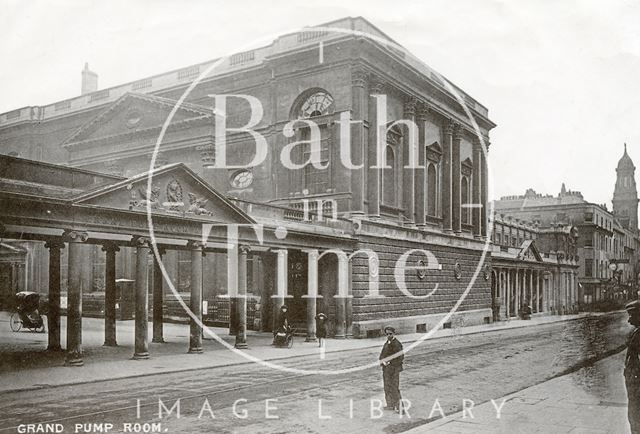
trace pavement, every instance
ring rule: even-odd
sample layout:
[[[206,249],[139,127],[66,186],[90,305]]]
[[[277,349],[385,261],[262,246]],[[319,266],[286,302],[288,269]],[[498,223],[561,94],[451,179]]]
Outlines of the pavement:
[[[498,399],[474,406],[468,405],[469,411],[456,413],[442,418],[439,412],[434,413],[437,420],[406,432],[415,433],[438,433],[442,434],[463,433],[558,433],[621,434],[630,433],[627,417],[627,398],[622,374],[625,354],[623,351],[567,375],[561,376]],[[498,419],[496,408],[500,408],[500,416]]]
[[[232,351],[209,337],[203,341],[203,354],[188,354],[189,325],[169,323],[164,325],[164,343],[149,343],[151,357],[147,360],[133,360],[134,321],[117,321],[117,347],[104,347],[103,319],[83,318],[83,333],[84,367],[64,367],[64,352],[46,352],[47,335],[28,331],[12,332],[9,327],[9,313],[0,311],[0,392],[36,389],[64,385],[78,384],[208,368],[251,363],[256,360],[267,361],[314,355],[329,357],[332,353],[383,346],[384,337],[369,339],[327,339],[324,350],[320,351],[316,342],[304,342],[304,337],[296,337],[292,349],[271,347],[272,333],[248,332],[247,341],[250,349],[239,351]],[[577,319],[595,314],[582,313],[577,315],[551,316],[536,316],[529,320],[516,320],[458,328],[438,330],[428,339],[433,339],[533,326]],[[223,328],[209,328],[232,347],[235,338],[228,335],[228,330]],[[417,333],[397,336],[404,344],[421,339],[425,335]],[[66,317],[62,317],[62,346],[65,346]],[[153,326],[149,323],[150,332]]]

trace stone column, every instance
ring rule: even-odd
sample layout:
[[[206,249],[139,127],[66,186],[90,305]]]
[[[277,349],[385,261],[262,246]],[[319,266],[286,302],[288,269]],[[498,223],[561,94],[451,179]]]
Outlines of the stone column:
[[[148,342],[148,256],[149,252],[148,239],[143,237],[133,237],[132,244],[136,249],[135,309],[135,339],[133,360],[149,359]]]
[[[237,311],[238,323],[235,344],[235,348],[244,349],[249,348],[246,341],[247,319],[247,257],[250,251],[249,246],[242,245],[239,249],[238,285]]]
[[[487,161],[489,146],[488,139],[485,142],[487,149],[486,148],[487,153],[482,153],[481,176],[481,205],[482,203],[481,212],[481,236],[486,238],[487,234],[487,227],[488,221],[487,217],[488,191],[488,168]]]
[[[533,270],[529,270],[528,272],[529,278],[529,303],[533,310]]]
[[[152,342],[157,343],[164,343],[163,334],[163,297],[164,293],[163,288],[163,284],[164,280],[160,266],[165,250],[158,247],[159,257],[154,254],[153,283],[153,333]]]
[[[515,313],[517,318],[518,314],[518,313],[520,309],[521,301],[520,295],[521,287],[520,275],[520,271],[517,267],[515,273],[515,285],[516,289],[515,300]]]
[[[277,249],[279,250],[274,250],[277,255],[276,266],[277,267],[276,274],[276,294],[271,296],[274,300],[273,307],[273,325],[272,329],[275,333],[278,327],[277,323],[280,310],[285,301],[283,296],[288,292],[288,251],[285,249]]]
[[[421,165],[421,161],[418,158],[418,143],[411,143],[411,134],[409,128],[405,126],[404,130],[403,145],[403,158],[402,162],[403,166],[400,169],[402,175],[402,179],[401,183],[402,191],[404,213],[406,220],[410,225],[416,223],[416,207],[415,203],[416,195],[416,183],[415,176],[417,169],[406,167],[411,165],[412,152],[416,157],[417,162],[412,165]],[[415,124],[417,100],[411,96],[404,104],[404,119]],[[414,142],[417,141],[418,137],[414,137]]]
[[[84,255],[83,244],[88,238],[87,232],[71,231],[65,231],[65,237],[69,243],[68,266],[68,296],[67,319],[67,351],[65,363],[66,366],[83,366],[82,334],[82,258]]]
[[[353,273],[352,266],[352,262],[347,262],[346,270],[347,294],[347,298],[345,302],[345,308],[346,330],[346,338],[353,338],[353,311],[352,298],[353,300],[352,291],[352,279],[351,277]]]
[[[452,168],[453,131],[454,127],[453,122],[449,122],[445,127],[444,132],[443,154],[442,169],[442,206],[443,228],[445,232],[452,232]]]
[[[189,241],[187,245],[191,252],[191,271],[190,304],[190,309],[195,319],[191,316],[190,321],[190,336],[188,353],[195,354],[199,354],[203,352],[202,345],[202,278],[203,246],[203,242]]]
[[[316,315],[316,300],[320,297],[318,289],[318,266],[319,254],[317,250],[306,250],[308,261],[308,293],[302,297],[306,298],[307,310],[306,308],[307,325],[307,333],[305,341],[308,342],[316,342],[316,323],[315,319]]]
[[[483,155],[481,143],[479,139],[475,138],[473,145],[473,168],[472,191],[472,201],[475,206],[472,209],[472,217],[473,233],[475,237],[481,237],[481,232],[482,208],[478,205],[486,206],[482,202],[481,194],[482,172],[482,161]]]
[[[350,300],[351,296],[349,293],[349,277],[348,279],[349,267],[348,258],[345,253],[341,255],[338,255],[338,286],[335,298],[336,306],[336,323],[335,338],[342,339],[347,337],[347,325],[346,308],[347,300]]]
[[[508,320],[510,317],[510,313],[511,287],[511,282],[510,275],[511,273],[509,269],[507,269],[506,276],[506,289],[507,287],[506,296],[506,316]]]
[[[358,67],[352,71],[352,119],[358,122],[351,125],[351,154],[353,165],[364,165],[365,161],[364,155],[365,145],[364,116],[366,112],[367,98],[365,88],[367,81],[367,73]],[[351,206],[350,210],[352,214],[361,215],[365,213],[365,183],[364,178],[366,167],[360,169],[349,169],[351,180]]]
[[[377,122],[377,108],[376,99],[372,96],[378,94],[383,94],[384,90],[384,84],[377,80],[370,81],[370,92],[368,116],[370,127],[369,126],[367,157],[367,191],[368,213],[370,217],[380,217],[380,185],[381,169],[374,168],[377,164],[377,155],[378,151],[377,147],[378,135],[382,132],[378,131]],[[385,126],[379,127],[382,130]]]
[[[426,160],[425,149],[428,144],[426,142],[426,123],[429,111],[427,104],[419,104],[417,113],[418,135],[418,162],[420,166],[425,166],[416,170],[415,175],[415,222],[420,227],[424,227],[426,211],[425,206],[427,192],[426,190]]]
[[[61,267],[60,258],[61,253],[60,249],[64,248],[64,242],[56,240],[50,240],[45,243],[45,247],[49,249],[49,294],[48,298],[49,302],[49,308],[47,317],[48,333],[48,345],[47,350],[52,351],[61,351],[60,336],[60,289],[61,285],[60,278],[60,271]]]
[[[116,244],[110,242],[104,244],[101,250],[105,252],[105,313],[105,335],[104,346],[117,346],[116,329],[116,253],[120,250]]]
[[[239,277],[238,266],[239,254],[238,250],[239,246],[236,244],[232,244],[227,251],[227,276],[229,300],[229,336],[236,336],[238,331],[238,275]]]
[[[459,234],[461,233],[461,157],[460,159],[461,137],[462,132],[460,125],[456,123],[452,137],[452,173],[451,171],[452,181],[451,193],[452,199],[452,223],[454,233]]]
[[[541,311],[540,300],[540,272],[536,270],[536,279],[535,277],[536,285],[536,313],[538,313]]]

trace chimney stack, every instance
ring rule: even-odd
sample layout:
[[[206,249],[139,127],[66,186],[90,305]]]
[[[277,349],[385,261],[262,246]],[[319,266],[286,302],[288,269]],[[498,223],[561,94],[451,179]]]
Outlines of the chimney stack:
[[[84,70],[83,68],[82,74],[81,95],[83,95],[94,92],[98,90],[98,76],[96,73],[89,70],[88,63],[85,63]]]

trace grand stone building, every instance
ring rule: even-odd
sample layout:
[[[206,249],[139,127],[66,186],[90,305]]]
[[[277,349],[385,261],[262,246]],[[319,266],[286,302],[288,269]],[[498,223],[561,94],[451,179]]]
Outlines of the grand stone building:
[[[483,256],[487,231],[487,188],[486,155],[481,148],[495,124],[489,119],[487,109],[458,87],[445,85],[443,78],[363,18],[348,18],[278,38],[268,46],[230,56],[204,76],[175,111],[154,159],[156,169],[179,162],[236,208],[271,231],[281,226],[311,239],[324,237],[318,227],[333,227],[316,249],[321,254],[336,247],[348,253],[374,251],[375,257],[359,253],[350,258],[347,275],[339,272],[340,264],[331,254],[316,261],[301,245],[251,246],[247,254],[248,326],[270,330],[273,310],[285,300],[270,297],[285,285],[292,298],[286,300],[297,323],[310,329],[310,311],[327,310],[333,335],[361,337],[377,335],[384,324],[392,324],[404,332],[433,329],[468,288],[468,292],[455,316],[464,316],[466,325],[491,321],[490,252]],[[98,91],[96,74],[83,70],[83,95],[44,106],[25,107],[0,115],[0,149],[1,153],[129,179],[149,170],[156,141],[167,118],[192,81],[217,61],[210,61]],[[236,306],[220,296],[228,291],[227,253],[211,248],[204,258],[202,296],[207,303],[204,315],[213,322],[232,323]],[[255,138],[245,131],[227,134],[227,165],[239,166],[232,169],[216,167],[215,126],[224,119],[228,129],[246,126],[255,110],[245,98],[227,98],[225,108],[215,106],[213,95],[248,95],[259,101],[263,113],[252,130],[265,138],[269,153],[258,165],[243,168],[256,154]],[[112,206],[143,214],[150,200],[157,215],[170,212],[181,188],[166,177],[148,193],[141,182],[129,182],[128,199]],[[105,290],[105,254],[98,244],[84,247],[80,279],[85,299],[94,295],[98,308]],[[7,291],[21,289],[47,291],[48,281],[45,243],[2,241],[32,252],[34,272]],[[187,249],[168,250],[162,260],[178,292],[188,298],[192,282],[192,255]],[[136,248],[121,240],[115,266],[116,278],[136,280]],[[312,150],[308,143],[313,132],[303,120],[312,120],[318,128],[320,168],[308,163]],[[423,299],[410,298],[399,289],[394,273],[395,266],[405,253],[408,268],[404,275],[408,292]],[[215,223],[216,210],[197,197],[180,193],[180,202],[206,209]],[[340,145],[344,130],[341,114],[348,122],[348,157],[355,168],[343,165]],[[292,160],[300,168],[285,168],[280,157],[284,148],[296,141],[308,142],[293,148]],[[317,286],[326,297],[313,307],[303,296]],[[344,287],[352,297],[342,307],[331,298]],[[376,40],[357,34],[334,32],[330,28],[350,29],[376,36]],[[170,314],[172,296],[164,282],[165,314]],[[384,154],[386,168],[376,169],[377,148]],[[379,297],[370,297],[371,280],[379,282]],[[411,168],[412,145],[417,146],[418,168]],[[63,295],[66,288],[65,253],[62,249]],[[481,130],[476,132],[464,110],[464,104]],[[10,211],[0,215],[7,228],[12,217]],[[432,252],[438,263],[424,256],[421,250]],[[416,123],[415,140],[408,122]],[[472,283],[472,277],[478,268],[482,270]]]

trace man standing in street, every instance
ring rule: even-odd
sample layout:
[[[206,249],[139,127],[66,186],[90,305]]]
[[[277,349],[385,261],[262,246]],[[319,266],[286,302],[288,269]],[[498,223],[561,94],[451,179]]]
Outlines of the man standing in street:
[[[628,398],[628,417],[632,434],[640,434],[640,336],[640,301],[636,300],[627,304],[625,307],[629,316],[628,322],[635,327],[629,335],[627,342],[627,352],[625,360],[624,371],[625,382]]]
[[[385,409],[393,410],[401,412],[401,397],[399,387],[399,377],[400,373],[403,369],[403,362],[404,356],[402,344],[395,337],[395,329],[390,326],[385,326],[384,331],[387,336],[387,340],[383,347],[379,357],[380,363],[383,369],[383,380],[386,404]]]

